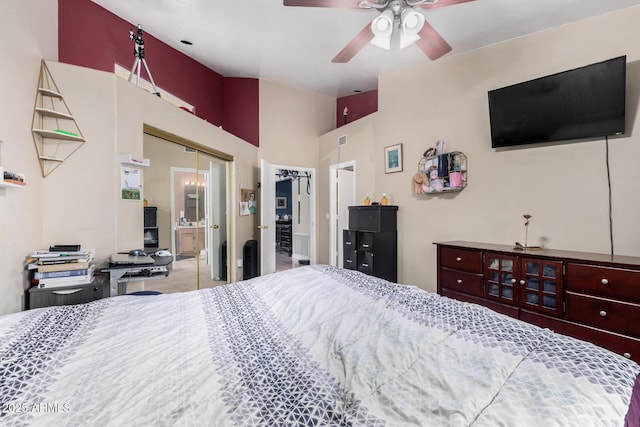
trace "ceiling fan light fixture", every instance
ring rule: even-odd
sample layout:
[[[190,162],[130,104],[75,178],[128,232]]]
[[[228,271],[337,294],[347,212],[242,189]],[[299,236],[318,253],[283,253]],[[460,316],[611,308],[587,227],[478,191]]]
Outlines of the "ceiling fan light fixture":
[[[375,37],[370,41],[374,45],[389,50],[391,45],[391,37],[393,30],[394,16],[391,10],[387,9],[372,21],[371,26],[371,30]]]
[[[400,36],[400,49],[404,48],[414,43],[420,39],[419,33],[422,29],[425,23],[425,18],[423,14],[410,7],[405,7],[401,13]]]

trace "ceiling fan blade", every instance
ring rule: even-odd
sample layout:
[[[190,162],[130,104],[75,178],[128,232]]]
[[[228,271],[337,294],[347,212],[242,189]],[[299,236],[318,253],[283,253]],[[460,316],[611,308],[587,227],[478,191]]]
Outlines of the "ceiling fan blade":
[[[421,5],[422,8],[427,9],[433,9],[438,8],[455,5],[457,4],[469,2],[475,0],[439,0],[437,3],[433,4],[425,4]]]
[[[358,5],[359,1],[357,0],[283,0],[283,6],[315,7],[338,8],[349,9],[361,9]]]
[[[345,63],[352,59],[355,55],[373,39],[374,35],[371,29],[371,24],[367,24],[336,56],[332,60],[333,63]]]
[[[432,60],[436,60],[453,49],[436,30],[427,22],[425,22],[423,28],[419,33],[420,39],[414,43]]]

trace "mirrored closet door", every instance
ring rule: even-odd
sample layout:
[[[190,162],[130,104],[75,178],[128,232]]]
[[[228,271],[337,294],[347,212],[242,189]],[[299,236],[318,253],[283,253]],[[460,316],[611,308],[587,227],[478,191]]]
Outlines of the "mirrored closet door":
[[[187,141],[172,135],[166,135],[156,129],[145,127],[143,156],[150,159],[150,167],[144,170],[143,191],[147,210],[155,212],[158,248],[170,251],[175,256],[169,276],[160,280],[146,281],[145,289],[166,293],[190,291],[228,283],[228,263],[227,259],[229,227],[227,223],[228,195],[228,160],[194,147]]]

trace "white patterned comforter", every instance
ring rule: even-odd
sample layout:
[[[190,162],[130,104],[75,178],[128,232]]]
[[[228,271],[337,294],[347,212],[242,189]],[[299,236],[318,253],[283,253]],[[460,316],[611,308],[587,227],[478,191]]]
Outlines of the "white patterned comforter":
[[[397,285],[352,271],[323,266],[309,266],[208,290],[171,295],[114,297],[83,305],[46,308],[0,317],[0,425],[79,426],[187,425],[198,426],[623,426],[640,366],[628,360],[584,342],[575,340],[514,320],[478,306],[458,302],[408,286]]]

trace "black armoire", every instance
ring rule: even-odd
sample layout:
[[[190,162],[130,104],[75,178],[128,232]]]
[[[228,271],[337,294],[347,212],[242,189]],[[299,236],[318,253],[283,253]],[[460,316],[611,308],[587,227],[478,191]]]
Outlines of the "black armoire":
[[[397,282],[397,214],[398,206],[390,206],[377,205],[373,206],[349,206],[349,229],[343,231],[343,264],[344,268],[352,269],[393,282]]]

